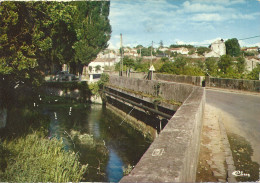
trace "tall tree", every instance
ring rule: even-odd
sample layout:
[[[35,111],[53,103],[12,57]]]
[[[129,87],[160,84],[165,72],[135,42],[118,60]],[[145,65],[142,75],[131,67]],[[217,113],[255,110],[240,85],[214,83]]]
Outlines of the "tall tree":
[[[42,63],[47,54],[53,47],[52,34],[54,25],[61,20],[67,22],[71,21],[71,17],[63,10],[71,7],[65,7],[65,4],[54,2],[14,2],[6,1],[1,3],[0,8],[0,50],[0,74],[1,78],[0,83],[2,92],[5,93],[3,99],[7,101],[15,96],[11,95],[17,90],[24,85],[31,86],[39,83],[42,77],[40,72]]]
[[[11,91],[17,90],[16,88],[22,85],[31,85],[39,84],[42,77],[43,66],[55,64],[60,65],[64,63],[70,63],[76,65],[86,65],[97,56],[99,52],[107,47],[107,42],[110,38],[111,30],[108,17],[109,13],[109,2],[83,2],[17,2],[5,1],[0,4],[0,81],[1,91],[6,94],[10,95]]]
[[[241,52],[240,46],[238,40],[235,38],[231,38],[233,39],[227,39],[229,40],[225,41],[226,51],[227,55],[233,56],[237,57],[240,56]]]
[[[110,2],[108,1],[89,2],[83,1],[74,2],[77,7],[78,15],[75,20],[75,24],[77,39],[73,46],[76,55],[75,62],[80,65],[87,65],[94,59],[95,59],[98,53],[108,47],[107,43],[110,38],[111,31],[111,27],[108,19]]]

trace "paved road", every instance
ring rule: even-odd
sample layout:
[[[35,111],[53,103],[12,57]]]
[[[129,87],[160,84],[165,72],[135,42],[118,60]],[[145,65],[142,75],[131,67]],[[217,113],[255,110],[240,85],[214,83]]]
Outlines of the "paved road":
[[[206,101],[207,103],[220,109],[225,113],[230,114],[231,117],[225,119],[223,122],[228,131],[235,133],[244,137],[250,142],[254,150],[253,160],[260,163],[260,94],[255,94],[245,93],[239,92],[239,93],[220,90],[206,89]]]

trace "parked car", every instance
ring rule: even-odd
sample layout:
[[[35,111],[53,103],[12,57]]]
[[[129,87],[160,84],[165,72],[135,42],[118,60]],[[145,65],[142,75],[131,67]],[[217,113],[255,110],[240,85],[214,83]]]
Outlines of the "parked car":
[[[69,79],[70,76],[71,78],[71,80],[76,80],[77,79],[76,76],[77,75],[71,74],[67,71],[59,71],[56,75],[54,79],[54,80],[59,81],[63,81],[61,80],[68,81]]]

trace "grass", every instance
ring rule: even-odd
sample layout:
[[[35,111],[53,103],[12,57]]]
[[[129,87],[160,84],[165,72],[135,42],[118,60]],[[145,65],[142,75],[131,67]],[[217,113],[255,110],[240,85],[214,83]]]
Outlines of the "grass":
[[[73,152],[64,150],[62,140],[58,140],[54,138],[50,140],[45,138],[42,132],[34,132],[28,135],[12,140],[5,140],[0,146],[1,154],[5,155],[1,157],[1,166],[5,166],[0,172],[0,181],[5,182],[10,182],[8,181],[17,182],[67,182],[71,181],[76,182],[81,181],[85,172],[87,168],[87,165],[82,165],[79,163],[79,159],[78,155]]]
[[[253,154],[253,150],[249,142],[243,137],[232,133],[228,133],[228,137],[232,152],[232,153],[234,160],[235,166],[237,171],[243,171],[243,173],[248,174],[250,174],[250,177],[242,176],[240,176],[236,177],[237,181],[247,182],[248,181],[255,181],[259,180],[259,164],[255,162],[252,161],[251,157]]]

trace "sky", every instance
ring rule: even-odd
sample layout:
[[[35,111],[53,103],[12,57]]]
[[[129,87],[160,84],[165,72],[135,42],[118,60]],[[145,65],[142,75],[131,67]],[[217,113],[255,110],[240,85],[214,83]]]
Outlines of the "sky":
[[[123,46],[133,47],[138,45],[142,45],[146,47],[151,46],[153,41],[153,46],[158,47],[161,40],[164,46],[168,46],[172,44],[189,44],[199,46],[207,46],[216,40],[221,39],[228,40],[226,39],[236,38],[239,40],[240,46],[260,46],[260,0],[110,0],[110,13],[109,17],[112,30],[111,38],[109,42],[109,48],[115,49],[120,47],[120,35],[122,32],[123,42]],[[244,39],[244,38],[256,37],[251,39]]]

